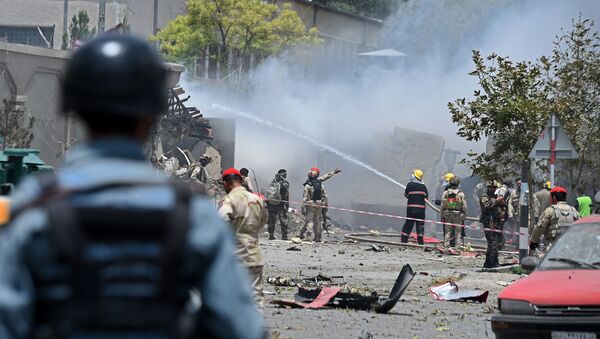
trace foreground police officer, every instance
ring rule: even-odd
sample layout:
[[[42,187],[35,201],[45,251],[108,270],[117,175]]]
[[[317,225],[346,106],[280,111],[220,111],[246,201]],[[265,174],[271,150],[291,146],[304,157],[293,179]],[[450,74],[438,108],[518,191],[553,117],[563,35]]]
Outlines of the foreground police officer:
[[[147,138],[156,119],[167,108],[166,72],[158,57],[146,43],[130,36],[103,35],[80,48],[69,61],[63,88],[63,109],[75,112],[89,129],[91,141],[73,150],[56,176],[26,180],[14,198],[16,217],[0,235],[0,338],[146,338],[157,339],[192,337],[258,338],[264,334],[261,317],[253,304],[248,277],[234,255],[234,242],[230,231],[208,201],[175,184],[156,172],[145,158],[142,144]],[[202,305],[194,310],[188,296],[190,289],[198,290]]]

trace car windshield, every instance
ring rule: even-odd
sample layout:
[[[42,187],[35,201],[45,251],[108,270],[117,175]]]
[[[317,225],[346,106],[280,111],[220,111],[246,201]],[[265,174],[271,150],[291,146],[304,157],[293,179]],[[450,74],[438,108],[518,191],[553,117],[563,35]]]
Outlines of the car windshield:
[[[570,269],[574,268],[581,269],[600,269],[600,224],[581,224],[572,226],[552,247],[546,255],[540,264],[540,268],[544,270],[561,269]]]

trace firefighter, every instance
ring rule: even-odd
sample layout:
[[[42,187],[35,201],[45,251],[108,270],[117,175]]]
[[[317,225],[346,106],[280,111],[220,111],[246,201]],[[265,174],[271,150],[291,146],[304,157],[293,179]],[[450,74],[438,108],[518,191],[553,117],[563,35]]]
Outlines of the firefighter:
[[[444,245],[447,247],[455,247],[456,245],[457,233],[461,233],[461,241],[464,246],[464,237],[461,231],[462,228],[454,225],[464,225],[467,214],[467,202],[464,193],[458,189],[460,182],[460,177],[453,177],[450,181],[442,197],[441,208],[440,214],[442,215],[444,222],[449,223],[444,225],[446,232],[444,239]]]
[[[412,231],[413,227],[416,223],[417,240],[420,245],[424,245],[423,233],[424,235],[425,202],[428,197],[428,193],[426,185],[422,182],[423,176],[423,171],[419,169],[415,169],[412,174],[410,182],[406,186],[405,192],[404,194],[407,199],[407,207],[406,211],[407,219],[402,229],[401,242],[406,244]]]
[[[158,55],[147,42],[129,35],[104,34],[76,50],[67,65],[62,90],[63,113],[73,112],[89,130],[89,140],[79,145],[69,153],[60,171],[53,175],[25,178],[15,196],[12,222],[0,234],[0,338],[93,338],[97,339],[211,337],[242,338],[262,338],[264,334],[261,317],[253,303],[247,275],[234,255],[234,240],[229,229],[207,199],[190,191],[189,186],[172,182],[154,169],[146,158],[143,145],[151,135],[153,125],[167,109],[167,72]],[[202,305],[190,302],[189,293],[193,288],[202,294]],[[192,326],[181,327],[181,320],[196,327]]]
[[[530,250],[538,249],[541,236],[544,235],[544,239],[545,251],[547,251],[552,245],[574,222],[580,218],[578,211],[573,207],[567,204],[567,191],[562,187],[558,186],[553,188],[550,192],[552,200],[552,205],[547,208],[542,214],[531,235],[529,240],[530,244]]]

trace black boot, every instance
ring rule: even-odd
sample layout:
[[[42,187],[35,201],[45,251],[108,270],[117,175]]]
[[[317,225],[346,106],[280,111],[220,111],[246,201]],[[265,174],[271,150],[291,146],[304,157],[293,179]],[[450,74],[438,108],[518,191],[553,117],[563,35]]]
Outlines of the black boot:
[[[282,240],[288,240],[287,229],[287,225],[286,227],[282,226]]]
[[[270,233],[269,236],[269,240],[275,240],[275,237],[273,233]]]
[[[492,259],[491,264],[490,262],[492,268],[495,268],[500,267],[499,260],[499,255],[498,253],[494,253],[492,257]]]
[[[483,265],[483,268],[489,268],[491,267],[490,262],[491,261],[490,258],[490,254],[486,253],[485,261]]]
[[[408,238],[410,238],[406,235],[401,235],[401,243],[408,243]]]
[[[417,235],[417,240],[419,245],[424,245],[424,240],[423,235]]]

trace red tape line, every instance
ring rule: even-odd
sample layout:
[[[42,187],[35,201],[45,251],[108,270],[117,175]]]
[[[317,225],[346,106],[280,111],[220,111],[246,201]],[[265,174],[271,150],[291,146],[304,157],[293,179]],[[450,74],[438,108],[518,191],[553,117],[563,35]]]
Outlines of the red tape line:
[[[397,215],[385,214],[367,211],[358,210],[345,208],[326,206],[329,209],[342,211],[354,213],[367,215],[384,217],[407,220],[412,220],[427,223],[438,224],[463,228],[478,230],[481,228],[471,225],[456,224],[424,219],[413,218]],[[273,199],[264,199],[267,201],[276,201],[288,203],[297,205],[315,207],[325,207],[321,205],[315,204],[306,203],[298,202],[290,202],[281,200]],[[509,231],[493,229],[483,229],[487,232],[504,233],[513,235],[526,236],[525,233]],[[407,235],[402,233],[400,234]]]

